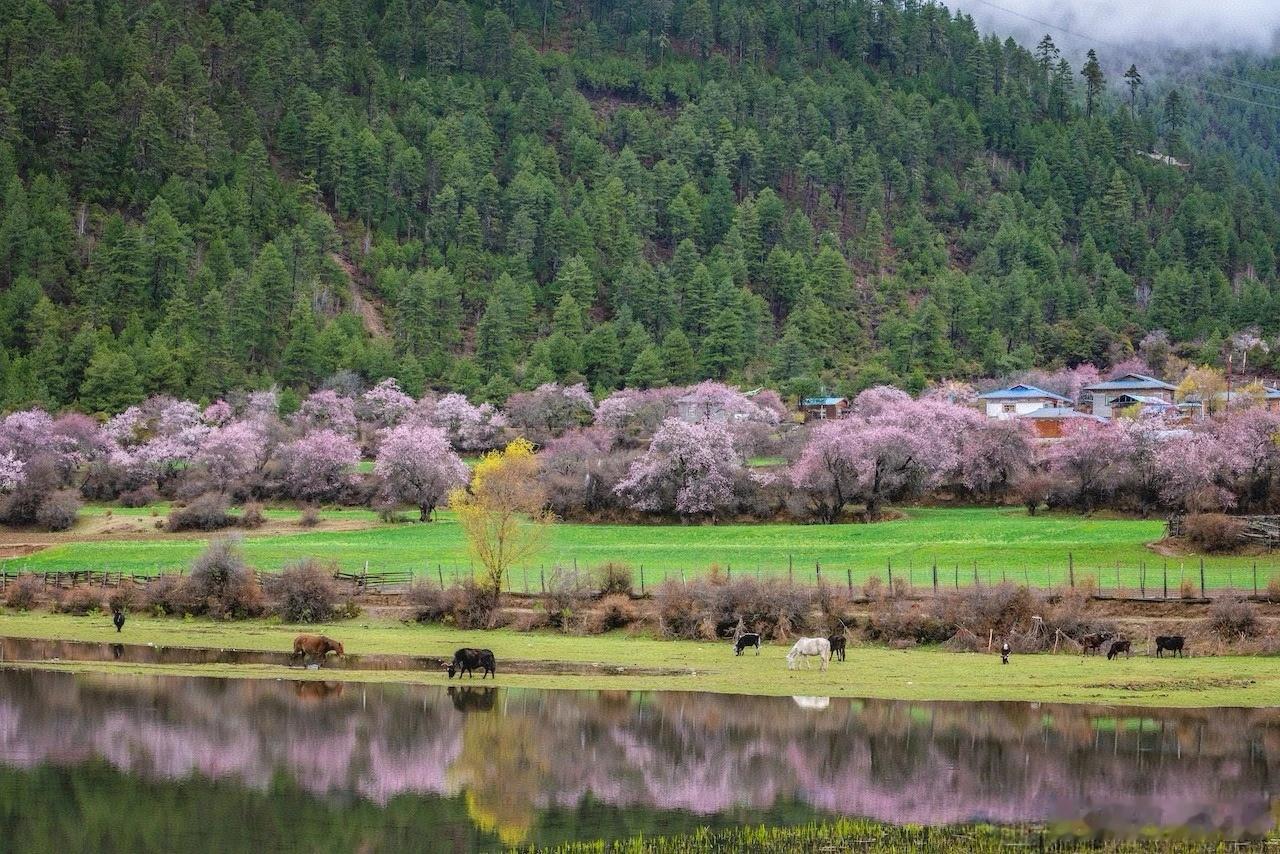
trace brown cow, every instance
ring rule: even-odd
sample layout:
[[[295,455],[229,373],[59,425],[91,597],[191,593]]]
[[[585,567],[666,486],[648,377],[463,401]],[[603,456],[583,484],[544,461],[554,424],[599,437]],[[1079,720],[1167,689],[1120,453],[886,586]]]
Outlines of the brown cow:
[[[295,637],[291,660],[302,658],[303,660],[318,659],[323,660],[329,652],[334,652],[341,656],[345,654],[343,644],[326,636],[320,635],[303,634]]]

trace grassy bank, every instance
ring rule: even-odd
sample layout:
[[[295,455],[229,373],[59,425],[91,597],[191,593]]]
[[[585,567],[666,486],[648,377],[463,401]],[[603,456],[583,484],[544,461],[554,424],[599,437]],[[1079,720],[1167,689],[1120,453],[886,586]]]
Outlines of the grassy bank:
[[[539,569],[557,564],[593,565],[612,560],[630,564],[650,586],[669,576],[702,572],[714,564],[740,572],[786,574],[791,565],[797,580],[813,581],[817,563],[828,581],[861,583],[874,574],[887,581],[888,571],[917,585],[932,585],[932,564],[938,563],[940,585],[972,584],[976,572],[983,584],[1007,578],[1040,586],[1066,583],[1068,555],[1074,560],[1077,579],[1093,574],[1107,590],[1119,585],[1136,591],[1145,561],[1147,590],[1160,590],[1166,560],[1146,546],[1162,536],[1163,522],[1053,514],[1030,517],[1017,508],[914,508],[902,519],[875,524],[662,526],[557,524],[537,564],[518,569],[510,581],[514,590],[539,588]],[[324,511],[320,530],[278,527],[245,536],[245,554],[253,565],[269,571],[305,556],[336,561],[343,569],[407,570],[448,579],[470,572],[470,562],[460,528],[446,511],[430,524],[381,524],[366,510]],[[100,507],[69,536],[42,535],[36,540],[53,544],[31,555],[4,560],[3,566],[44,571],[92,568],[141,573],[185,567],[208,539],[137,531],[122,536],[94,535],[88,524],[103,529]],[[1207,557],[1205,578],[1210,586],[1251,587],[1253,558]],[[1199,558],[1192,556],[1167,559],[1169,589],[1175,595],[1183,577],[1199,585]],[[1270,556],[1257,562],[1260,586],[1280,567],[1280,562]],[[150,514],[146,511],[112,511],[115,517]],[[272,511],[282,524],[296,511]]]
[[[668,641],[614,634],[581,638],[550,633],[466,632],[447,628],[365,620],[324,626],[317,629],[341,639],[350,653],[395,653],[448,656],[460,645],[493,648],[499,662],[498,685],[566,689],[621,690],[688,690],[767,695],[812,695],[920,700],[998,700],[1187,707],[1280,705],[1280,659],[1265,657],[1202,657],[1186,659],[1156,659],[1141,655],[1109,662],[1100,657],[1017,655],[1009,666],[1000,666],[998,656],[954,653],[937,649],[890,650],[874,646],[850,649],[847,663],[834,663],[826,674],[812,670],[787,671],[785,665],[786,645],[767,645],[759,656],[734,657],[728,644]],[[117,635],[106,618],[29,613],[0,616],[0,634],[21,637],[287,651],[300,628],[261,621],[235,623],[132,617],[122,635]],[[303,671],[263,665],[202,667],[63,663],[62,669],[276,678],[281,676],[368,681],[443,682],[443,675],[429,672]],[[643,668],[688,668],[696,676],[515,675],[502,672],[503,660],[588,662]]]

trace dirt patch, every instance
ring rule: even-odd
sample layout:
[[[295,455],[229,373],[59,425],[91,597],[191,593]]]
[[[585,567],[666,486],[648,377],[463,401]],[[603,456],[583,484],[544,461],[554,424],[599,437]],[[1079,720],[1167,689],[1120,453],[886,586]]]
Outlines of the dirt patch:
[[[1136,692],[1192,691],[1200,691],[1216,689],[1238,689],[1251,687],[1256,684],[1256,680],[1224,677],[1195,677],[1191,678],[1136,682],[1107,682],[1091,683],[1083,687],[1093,689],[1118,690]]]
[[[361,275],[348,260],[337,252],[332,252],[330,258],[343,271],[348,281],[352,309],[361,317],[366,332],[376,338],[387,338],[388,332],[381,311],[380,302],[367,292]]]

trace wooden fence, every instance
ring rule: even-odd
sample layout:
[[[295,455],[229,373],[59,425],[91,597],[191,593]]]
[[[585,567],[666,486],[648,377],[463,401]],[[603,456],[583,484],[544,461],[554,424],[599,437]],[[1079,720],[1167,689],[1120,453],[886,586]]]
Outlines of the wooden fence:
[[[1247,542],[1262,546],[1268,551],[1273,551],[1280,547],[1280,515],[1259,515],[1257,516],[1236,516],[1231,518],[1239,520],[1244,525],[1239,534]],[[1181,515],[1169,516],[1166,525],[1166,532],[1169,537],[1182,537],[1185,533],[1185,516]]]

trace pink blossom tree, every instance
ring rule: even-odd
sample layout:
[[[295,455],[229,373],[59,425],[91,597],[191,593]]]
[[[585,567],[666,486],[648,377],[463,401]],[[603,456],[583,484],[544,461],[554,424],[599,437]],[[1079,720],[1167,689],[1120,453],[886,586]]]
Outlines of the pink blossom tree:
[[[361,417],[378,426],[387,427],[396,425],[413,409],[415,402],[410,396],[404,393],[399,384],[394,378],[387,378],[366,392],[361,398],[359,410]]]
[[[453,450],[443,429],[419,421],[410,421],[383,431],[373,472],[383,481],[383,488],[390,500],[416,505],[420,511],[420,521],[429,521],[435,507],[447,498],[451,490],[466,484],[469,473],[467,467]]]
[[[1280,475],[1280,413],[1271,412],[1261,407],[1253,407],[1233,414],[1215,424],[1215,432],[1222,447],[1226,468],[1231,474],[1239,505],[1247,512],[1254,512],[1266,508]]]
[[[257,472],[266,461],[269,447],[262,425],[254,421],[242,420],[231,422],[210,431],[193,457],[193,462],[202,468],[211,482],[219,491],[226,492],[230,487]]]
[[[311,432],[289,444],[283,450],[285,482],[291,494],[303,500],[316,501],[334,497],[347,485],[351,469],[359,462],[359,449],[350,437],[329,429],[323,429]]]
[[[678,387],[665,387],[657,389],[624,389],[615,392],[600,402],[595,411],[594,425],[610,432],[616,444],[625,447],[633,448],[646,446],[662,422],[672,413],[676,399],[685,394],[685,389]]]
[[[1077,419],[1065,425],[1062,440],[1050,448],[1046,456],[1051,473],[1055,475],[1060,487],[1069,491],[1071,502],[1082,512],[1090,512],[1122,484],[1126,475],[1126,462],[1129,451],[1129,437],[1121,427],[1113,422],[1102,423],[1085,419]]]
[[[733,509],[735,502],[735,486],[746,474],[745,462],[735,447],[732,434],[725,425],[712,421],[691,424],[677,417],[665,421],[654,436],[647,452],[631,465],[626,477],[616,486],[615,491],[629,502],[634,509],[684,515],[713,515]]]
[[[1189,512],[1223,511],[1233,508],[1237,502],[1231,470],[1226,451],[1214,430],[1199,429],[1166,439],[1156,448],[1153,461],[1160,484],[1160,493],[1163,503],[1174,509]]]
[[[232,406],[224,400],[220,399],[211,404],[204,409],[202,416],[205,423],[211,426],[218,427],[223,426],[231,420],[234,414]]]
[[[1001,496],[1034,465],[1035,455],[1032,432],[1026,422],[1019,420],[988,420],[979,415],[980,423],[975,424],[961,437],[958,456],[959,462],[959,479],[965,488],[984,499],[992,500]]]
[[[564,386],[554,383],[547,383],[532,391],[513,394],[506,402],[505,412],[508,423],[532,441],[541,444],[573,427],[584,426],[590,423],[595,411],[594,400],[583,384]]]
[[[2,451],[0,455],[0,492],[10,492],[22,483],[25,477],[25,464],[11,451]]]
[[[913,491],[930,476],[930,449],[920,434],[894,423],[873,419],[852,417],[835,421],[820,422],[811,432],[809,439],[789,472],[792,483],[807,496],[817,517],[827,523],[836,523],[848,503],[864,503],[868,519],[877,519],[884,503]]]
[[[342,396],[331,390],[326,389],[313,393],[306,398],[293,418],[294,423],[305,430],[328,430],[345,435],[354,435],[357,427],[354,402],[350,398]]]
[[[603,426],[593,426],[577,430],[571,430],[550,441],[538,455],[542,480],[545,486],[550,508],[561,518],[570,518],[577,514],[594,514],[614,508],[618,499],[615,488],[625,475],[636,453],[614,450],[616,443],[613,431]]]
[[[457,449],[463,451],[489,450],[501,445],[507,423],[505,416],[488,403],[477,406],[470,403],[464,395],[453,393],[444,396],[432,404],[425,400],[419,403],[418,411],[422,413],[428,422],[445,430],[451,444]],[[416,413],[409,417],[418,417]]]

